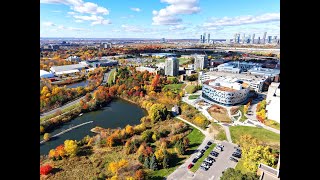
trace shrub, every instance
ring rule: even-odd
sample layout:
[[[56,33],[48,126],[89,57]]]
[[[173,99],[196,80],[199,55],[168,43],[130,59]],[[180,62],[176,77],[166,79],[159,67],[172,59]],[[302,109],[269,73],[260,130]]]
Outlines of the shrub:
[[[47,164],[47,165],[40,166],[40,173],[41,175],[45,175],[49,174],[52,170],[53,169],[51,165]]]

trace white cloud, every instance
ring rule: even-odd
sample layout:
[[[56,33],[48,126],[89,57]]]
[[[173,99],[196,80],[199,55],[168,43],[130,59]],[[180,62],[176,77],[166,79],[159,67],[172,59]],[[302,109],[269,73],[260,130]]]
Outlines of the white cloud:
[[[74,12],[69,12],[66,14],[72,15],[76,15],[78,13]]]
[[[51,22],[43,22],[42,24],[47,27],[52,27],[57,25]]]
[[[103,18],[102,16],[93,15],[89,16],[79,15],[74,15],[73,17],[78,20],[85,21],[92,21],[91,23],[92,27],[94,25],[102,25],[111,24],[111,21]]]
[[[200,8],[198,5],[198,0],[161,0],[161,2],[164,2],[169,4],[169,6],[165,7],[165,8],[158,11],[154,10],[153,10],[152,14],[154,15],[153,19],[153,25],[174,25],[178,24],[182,22],[182,18],[178,18],[175,16],[182,14],[194,14],[200,12]]]
[[[40,3],[53,4],[62,4],[70,6],[71,9],[75,11],[80,13],[97,14],[101,14],[105,15],[109,14],[109,13],[108,9],[105,8],[94,3],[90,2],[85,2],[82,0],[40,0]]]
[[[84,22],[82,21],[84,20],[75,20],[75,22],[80,23]]]
[[[187,28],[185,26],[181,25],[174,25],[176,26],[172,26],[168,29],[171,30],[184,30]]]
[[[129,8],[133,11],[140,12],[142,10],[139,8]]]
[[[121,27],[122,27],[124,31],[129,32],[144,32],[146,31],[142,28],[136,26],[126,25],[121,25]]]
[[[227,26],[235,26],[251,24],[257,24],[270,22],[275,21],[280,21],[280,13],[267,13],[257,16],[253,16],[247,15],[249,16],[239,16],[231,18],[229,17],[219,18],[221,19],[216,18],[212,18],[210,21],[203,24],[204,27],[208,27]]]

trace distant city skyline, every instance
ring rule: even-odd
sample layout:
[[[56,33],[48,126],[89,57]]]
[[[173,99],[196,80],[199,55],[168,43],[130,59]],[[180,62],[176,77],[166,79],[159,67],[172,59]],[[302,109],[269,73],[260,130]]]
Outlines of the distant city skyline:
[[[146,38],[159,39],[163,38],[168,39],[198,39],[203,33],[210,34],[212,39],[233,39],[236,33],[251,35],[255,34],[255,39],[262,38],[265,31],[268,36],[276,36],[280,38],[280,0],[262,0],[258,2],[253,0],[245,0],[241,1],[233,0],[156,0],[111,0],[107,1],[89,0],[40,0],[40,37],[59,37],[88,38]]]

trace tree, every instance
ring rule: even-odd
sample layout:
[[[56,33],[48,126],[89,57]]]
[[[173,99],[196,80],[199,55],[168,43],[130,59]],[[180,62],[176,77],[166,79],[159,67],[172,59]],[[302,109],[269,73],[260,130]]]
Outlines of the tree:
[[[162,162],[163,168],[165,169],[169,167],[169,158],[165,156]]]
[[[45,175],[49,174],[52,170],[53,169],[51,165],[47,164],[46,165],[40,166],[40,173],[41,175]]]
[[[151,140],[151,139],[153,132],[150,130],[146,130],[140,135],[142,135],[142,139],[147,142],[150,142]]]
[[[275,165],[276,160],[274,156],[274,154],[272,154],[271,150],[268,146],[264,146],[259,145],[259,146],[251,146],[248,152],[243,152],[243,158],[242,156],[243,161],[243,165],[248,172],[252,172],[252,173],[256,172],[259,164],[261,163],[271,166]]]
[[[40,126],[40,134],[44,133],[44,129],[45,130],[43,126]]]
[[[51,136],[49,133],[45,133],[43,137],[44,141],[46,141],[50,140]]]
[[[148,112],[149,114],[150,120],[151,118],[152,123],[156,123],[158,121],[166,119],[168,112],[166,106],[162,104],[156,103],[157,104],[153,104],[150,108]]]
[[[65,140],[64,143],[64,149],[67,155],[71,156],[75,156],[77,154],[78,150],[78,146],[76,142],[77,141],[69,140]]]
[[[150,164],[149,168],[152,170],[157,170],[158,169],[156,159],[154,155],[151,157]]]
[[[228,168],[223,174],[220,178],[220,180],[257,180],[260,178],[256,175],[257,174],[251,173],[242,174],[240,170],[236,170],[233,168]]]
[[[51,149],[48,154],[49,158],[55,159],[56,155],[55,149]]]
[[[139,162],[142,163],[144,162],[144,159],[142,154],[141,153],[138,157]]]
[[[146,175],[144,171],[141,169],[140,169],[136,171],[135,174],[135,178],[138,180],[144,180],[145,179],[145,175]]]
[[[66,155],[66,152],[64,148],[64,145],[60,145],[58,146],[57,146],[55,151],[58,156],[63,157]]]
[[[175,144],[175,150],[179,155],[183,155],[185,153],[185,149],[182,141],[180,140],[176,142],[178,143]]]
[[[118,162],[113,162],[109,163],[108,168],[109,172],[110,171],[115,175],[117,175],[119,170],[120,169],[127,166],[128,165],[128,161],[127,161],[123,159]]]
[[[125,130],[126,134],[130,135],[131,137],[134,133],[134,128],[132,126],[128,125],[125,127]]]
[[[144,167],[149,168],[150,160],[149,162],[149,157],[145,157],[144,166]]]

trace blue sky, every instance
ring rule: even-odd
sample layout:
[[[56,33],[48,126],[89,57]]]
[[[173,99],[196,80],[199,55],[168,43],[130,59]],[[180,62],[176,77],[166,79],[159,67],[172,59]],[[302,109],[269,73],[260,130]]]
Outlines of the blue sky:
[[[194,38],[198,38],[205,32],[211,34],[211,38],[217,39],[222,38],[233,38],[235,33],[244,33],[247,35],[255,33],[255,37],[263,37],[263,32],[267,32],[267,36],[270,35],[280,37],[280,0],[40,0],[40,37],[72,37],[95,38],[165,38],[169,39]]]

